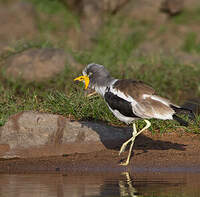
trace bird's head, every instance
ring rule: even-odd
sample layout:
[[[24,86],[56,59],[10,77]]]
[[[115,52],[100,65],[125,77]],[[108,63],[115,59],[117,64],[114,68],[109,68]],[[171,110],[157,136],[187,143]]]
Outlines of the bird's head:
[[[107,71],[103,65],[96,64],[94,63],[90,63],[92,64],[88,64],[83,70],[82,73],[83,75],[78,77],[73,80],[76,81],[83,81],[85,84],[85,89],[87,89],[89,87],[93,89],[96,87],[94,86],[104,86],[104,83],[110,79],[110,75],[108,71]]]

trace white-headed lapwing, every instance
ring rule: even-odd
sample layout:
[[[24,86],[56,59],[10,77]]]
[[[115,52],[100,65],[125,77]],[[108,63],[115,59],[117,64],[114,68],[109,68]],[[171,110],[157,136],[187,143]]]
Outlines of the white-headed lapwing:
[[[179,106],[174,104],[167,99],[156,95],[155,91],[153,88],[141,81],[137,81],[128,79],[116,79],[110,76],[109,72],[102,65],[91,63],[82,71],[83,76],[78,77],[73,80],[83,81],[85,84],[85,89],[89,88],[93,89],[103,97],[109,108],[116,117],[127,124],[133,123],[133,130],[132,137],[123,144],[120,149],[119,154],[121,154],[125,149],[127,145],[131,142],[128,156],[126,162],[120,164],[123,165],[128,165],[129,163],[133,145],[136,137],[145,130],[149,128],[151,124],[147,119],[155,118],[165,120],[169,119],[173,119],[177,121],[182,125],[187,126],[188,124],[186,121],[176,115],[178,113],[182,111],[189,112],[190,117],[193,118],[193,114],[191,110],[182,108]],[[135,120],[139,119],[143,119],[146,123],[145,127],[139,131],[136,130]]]

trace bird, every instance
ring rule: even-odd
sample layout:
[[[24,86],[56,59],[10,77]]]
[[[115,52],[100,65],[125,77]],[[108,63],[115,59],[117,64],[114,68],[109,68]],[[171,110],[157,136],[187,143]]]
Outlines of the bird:
[[[74,81],[82,81],[85,85],[85,89],[89,88],[94,90],[103,97],[108,107],[113,114],[117,118],[128,125],[132,123],[133,128],[132,137],[122,144],[121,149],[120,147],[119,155],[124,152],[128,144],[131,143],[129,149],[127,158],[125,162],[120,163],[120,165],[126,166],[129,164],[133,146],[136,137],[151,126],[149,119],[175,120],[184,126],[188,126],[188,122],[176,115],[182,112],[188,114],[190,119],[194,119],[194,113],[189,109],[181,107],[173,103],[168,99],[157,95],[155,90],[151,86],[146,83],[142,81],[130,79],[117,79],[111,76],[107,69],[102,65],[94,63],[89,63],[83,70],[81,76],[75,78]],[[141,130],[137,131],[136,126],[136,120],[142,119],[147,124]]]

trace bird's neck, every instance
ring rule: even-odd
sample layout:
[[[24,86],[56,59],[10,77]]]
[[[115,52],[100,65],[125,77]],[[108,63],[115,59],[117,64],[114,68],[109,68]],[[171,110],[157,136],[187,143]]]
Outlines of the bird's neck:
[[[117,79],[111,78],[108,79],[104,81],[100,83],[102,84],[96,84],[94,88],[96,92],[102,96],[104,96],[105,92],[106,92],[106,88],[111,86]]]

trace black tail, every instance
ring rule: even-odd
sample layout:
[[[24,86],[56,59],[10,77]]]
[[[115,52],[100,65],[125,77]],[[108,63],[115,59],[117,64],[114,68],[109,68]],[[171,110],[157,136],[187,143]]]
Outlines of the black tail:
[[[176,113],[177,114],[187,114],[189,118],[190,119],[194,121],[195,121],[195,116],[192,110],[187,108],[179,107],[173,106],[175,105],[170,105],[170,106]],[[173,117],[173,119],[179,122],[180,124],[180,125],[184,126],[188,126],[188,122],[187,122],[181,118],[174,114]]]
[[[186,126],[187,127],[188,126],[188,122],[186,121],[174,114],[173,117],[173,119],[180,123],[181,126]]]
[[[189,119],[194,120],[195,120],[195,116],[193,111],[190,109],[181,107],[177,107],[173,105],[170,105],[171,108],[178,114],[187,114],[189,118]]]

